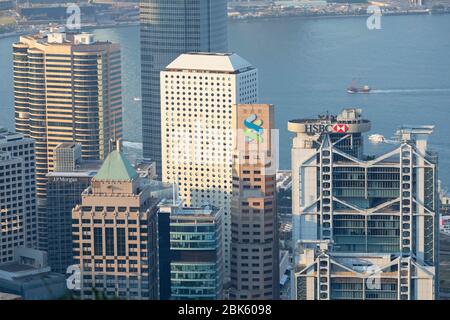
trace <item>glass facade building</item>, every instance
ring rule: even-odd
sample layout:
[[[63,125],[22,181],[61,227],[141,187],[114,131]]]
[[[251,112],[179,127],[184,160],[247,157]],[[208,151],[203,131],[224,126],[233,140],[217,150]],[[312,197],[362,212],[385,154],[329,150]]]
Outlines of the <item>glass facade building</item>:
[[[45,218],[45,228],[48,238],[48,244],[47,248],[48,258],[48,264],[54,272],[65,274],[68,267],[74,264],[72,245],[72,209],[81,203],[81,193],[90,186],[91,180],[101,166],[101,161],[83,161],[81,158],[81,145],[77,143],[62,143],[55,148],[55,171],[47,174],[47,208]]]
[[[161,203],[159,213],[159,232],[160,282],[160,298],[164,300],[214,300],[223,298],[223,245],[222,222],[223,211],[212,207],[193,208],[181,207],[180,203],[176,204]]]
[[[181,54],[188,52],[226,52],[228,47],[227,40],[227,0],[141,0],[140,8],[141,32],[141,60],[143,131],[143,139],[144,157],[157,162],[157,174],[161,177],[162,164],[161,159],[161,123],[160,90],[160,71],[164,70],[166,66]]]
[[[289,121],[289,130],[296,133],[292,149],[293,213],[293,235],[296,255],[294,295],[299,299],[397,299],[402,300],[435,299],[438,291],[438,220],[439,205],[437,187],[437,155],[428,149],[427,140],[433,131],[433,126],[405,127],[399,129],[391,150],[382,155],[370,156],[364,154],[362,134],[370,130],[371,123],[361,117],[361,109],[346,109],[338,116],[322,116],[317,119],[302,119]]]

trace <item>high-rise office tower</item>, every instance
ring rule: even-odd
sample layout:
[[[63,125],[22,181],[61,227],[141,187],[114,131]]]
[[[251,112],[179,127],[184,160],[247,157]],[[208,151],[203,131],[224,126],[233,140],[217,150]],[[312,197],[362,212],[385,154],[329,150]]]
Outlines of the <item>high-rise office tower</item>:
[[[223,210],[208,206],[198,208],[182,207],[181,201],[166,201],[159,205],[158,221],[159,239],[159,262],[160,300],[214,300],[223,299],[223,239],[222,224]]]
[[[35,179],[34,139],[24,138],[21,134],[10,132],[6,129],[0,128],[0,264],[12,262],[14,258],[14,251],[16,247],[29,247],[34,248],[37,244],[37,219]]]
[[[185,205],[195,207],[210,205],[224,209],[225,269],[226,277],[229,277],[230,241],[231,234],[230,223],[230,210],[232,187],[232,146],[233,142],[232,121],[233,105],[244,103],[257,103],[258,91],[257,69],[236,54],[198,53],[183,54],[171,63],[161,74],[162,155],[163,163],[163,181],[178,185],[180,195]]]
[[[46,212],[44,226],[48,239],[47,254],[48,252],[48,262],[53,272],[66,273],[68,267],[74,264],[72,245],[72,209],[77,205],[81,204],[81,193],[90,186],[91,179],[95,176],[101,165],[101,161],[83,161],[81,157],[81,145],[77,143],[62,143],[55,148],[55,171],[48,174]]]
[[[158,299],[157,270],[157,200],[150,195],[151,189],[148,183],[142,180],[119,149],[110,153],[100,169],[91,182],[91,186],[83,192],[81,204],[75,207],[72,214],[74,247],[74,257],[80,269],[81,280],[81,299],[94,299],[97,293],[109,297],[117,297],[121,299]]]
[[[288,129],[295,134],[292,151],[292,182],[295,258],[293,293],[297,299],[435,299],[438,293],[438,221],[439,203],[437,195],[437,155],[428,149],[427,140],[434,128],[430,126],[400,128],[390,151],[378,156],[366,156],[363,149],[363,134],[371,129],[370,121],[363,119],[360,109],[347,109],[337,116],[325,115],[315,119],[302,119],[290,121]]]
[[[279,298],[279,269],[278,232],[276,202],[276,155],[274,109],[273,105],[264,105],[238,105],[234,107],[233,118],[233,125],[235,132],[235,137],[233,151],[233,185],[231,215],[231,282],[230,299],[247,300],[257,299],[264,300]]]
[[[16,130],[36,140],[37,185],[38,195],[45,191],[45,175],[54,168],[54,149],[61,142],[79,142],[82,146],[82,157],[86,160],[103,160],[108,153],[109,139],[120,138],[122,130],[121,81],[121,58],[119,45],[106,42],[95,41],[94,36],[90,34],[68,34],[61,32],[48,33],[43,32],[33,36],[21,36],[19,42],[13,45],[15,112]]]
[[[161,159],[161,120],[160,97],[160,73],[167,65],[181,54],[188,52],[227,52],[227,0],[197,0],[193,1],[181,0],[141,0],[141,9],[140,13],[141,25],[141,47],[142,109],[144,157],[157,162],[157,174],[161,177],[162,164]]]
[[[70,172],[75,171],[82,161],[82,147],[80,143],[70,142],[66,142],[64,143],[58,144],[54,150],[54,172]]]
[[[22,36],[13,46],[15,120],[17,131],[35,140],[36,171],[39,221],[45,210],[45,204],[47,173],[54,171],[54,148],[62,142],[79,142],[82,146],[82,158],[86,160],[103,160],[108,153],[109,140],[113,138],[120,139],[122,132],[121,70],[120,45],[95,40],[92,34],[67,34],[59,30],[52,32],[42,32],[36,35]],[[43,224],[39,223],[39,240],[41,249],[46,250],[47,240],[42,228]]]

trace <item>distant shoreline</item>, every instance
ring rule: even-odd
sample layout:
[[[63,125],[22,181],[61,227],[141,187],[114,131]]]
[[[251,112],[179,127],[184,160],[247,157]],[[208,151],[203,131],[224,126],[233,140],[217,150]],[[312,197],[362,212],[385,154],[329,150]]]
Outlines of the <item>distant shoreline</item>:
[[[361,18],[372,16],[369,14],[363,13],[365,14],[347,14],[325,15],[316,15],[300,14],[296,15],[274,16],[259,16],[255,17],[235,18],[228,19],[233,22],[243,22],[271,20],[284,19],[317,19],[348,18],[363,17]],[[450,11],[448,12],[399,12],[383,13],[383,16],[413,16],[446,15],[450,15]]]
[[[112,28],[122,28],[126,27],[139,26],[139,22],[133,21],[129,21],[131,22],[127,22],[113,25],[105,24],[107,25],[90,25],[82,26],[81,30],[105,29]],[[16,31],[14,32],[4,33],[0,33],[0,39],[2,39],[12,37],[16,37],[30,33],[30,31]]]
[[[229,21],[232,23],[239,22],[247,22],[262,21],[284,19],[305,19],[309,20],[318,19],[334,19],[332,18],[341,19],[346,18],[367,17],[371,15],[367,14],[347,14],[325,15],[306,15],[301,14],[297,15],[275,16],[254,17],[236,18],[229,17]],[[119,24],[93,25],[89,25],[82,27],[82,30],[105,29],[124,28],[126,27],[139,26],[139,21],[131,21],[127,22],[123,22]],[[406,16],[429,15],[450,15],[450,12],[429,12],[407,12],[403,13],[386,13],[382,16]],[[13,37],[18,37],[22,35],[29,34],[31,31],[15,31],[11,32],[5,33],[0,33],[0,39],[3,39]]]

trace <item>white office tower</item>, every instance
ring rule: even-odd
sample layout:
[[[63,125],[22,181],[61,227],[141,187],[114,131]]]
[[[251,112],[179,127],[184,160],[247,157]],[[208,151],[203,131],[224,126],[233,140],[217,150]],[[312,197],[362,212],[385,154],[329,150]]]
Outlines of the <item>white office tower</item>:
[[[232,146],[233,142],[232,125],[233,105],[257,103],[258,93],[258,81],[257,70],[248,62],[236,54],[203,53],[190,53],[181,55],[170,64],[161,73],[161,107],[163,182],[178,184],[178,191],[186,206],[196,206],[211,205],[224,209],[224,240],[225,277],[229,279],[230,265],[230,241],[231,237],[230,220],[230,213],[232,186]]]
[[[0,264],[13,262],[14,258],[14,252],[16,247],[36,247],[37,243],[36,201],[35,172],[34,139],[25,138],[22,134],[10,132],[6,129],[0,128]]]
[[[371,129],[371,122],[362,118],[360,109],[346,109],[338,116],[324,115],[314,119],[290,120],[288,128],[297,135],[293,141],[292,158],[293,214],[294,229],[293,236],[295,262],[292,279],[293,297],[303,300],[356,299],[418,300],[425,299],[436,299],[438,291],[438,220],[439,205],[437,187],[437,155],[428,149],[427,140],[433,131],[433,126],[405,127],[398,130],[396,139],[388,146],[389,151],[381,155],[373,156],[365,155],[363,148],[363,134]]]

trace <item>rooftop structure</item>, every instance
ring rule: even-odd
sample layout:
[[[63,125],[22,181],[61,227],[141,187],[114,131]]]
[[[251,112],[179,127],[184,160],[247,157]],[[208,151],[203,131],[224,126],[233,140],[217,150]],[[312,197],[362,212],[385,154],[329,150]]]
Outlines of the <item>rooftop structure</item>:
[[[198,53],[190,53],[182,54],[165,68],[168,70],[186,70],[202,72],[213,72],[236,73],[249,70],[253,68],[250,63],[238,55],[233,53],[208,53],[200,52]]]
[[[19,296],[26,300],[45,300],[58,299],[67,293],[66,284],[66,280],[64,276],[56,273],[53,273],[47,263],[47,256],[45,252],[26,248],[16,248],[14,254],[14,261],[0,265],[0,292],[3,292]]]

